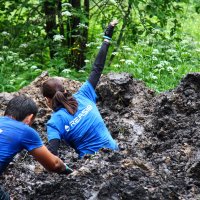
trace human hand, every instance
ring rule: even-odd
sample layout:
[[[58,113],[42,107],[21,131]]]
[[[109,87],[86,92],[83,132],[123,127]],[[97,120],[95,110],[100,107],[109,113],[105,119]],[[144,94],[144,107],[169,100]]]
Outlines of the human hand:
[[[109,25],[116,26],[118,24],[118,20],[116,19],[115,19],[109,23],[111,24]]]
[[[65,164],[65,170],[60,173],[61,174],[69,175],[70,174],[73,172],[73,168],[72,170],[70,167],[69,168],[67,164]]]

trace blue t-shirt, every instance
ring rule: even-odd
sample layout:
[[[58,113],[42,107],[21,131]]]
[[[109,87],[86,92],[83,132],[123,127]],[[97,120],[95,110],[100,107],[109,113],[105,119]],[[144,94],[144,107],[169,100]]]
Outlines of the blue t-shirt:
[[[18,121],[15,120],[9,117],[0,117],[0,174],[4,171],[8,164],[12,161],[14,156],[19,152],[25,149],[28,151],[30,151],[36,148],[43,146],[43,143],[38,133],[32,128],[22,122]]]
[[[47,123],[47,130],[48,140],[57,139],[61,139],[65,141],[69,145],[79,154],[79,157],[81,157],[85,154],[93,154],[101,148],[109,148],[113,150],[118,150],[118,147],[116,143],[113,139],[106,126],[100,114],[96,105],[96,100],[97,96],[93,87],[87,80],[81,87],[78,92],[73,95],[76,100],[77,100],[78,104],[78,109],[75,115],[71,115],[65,108],[61,108],[52,114],[51,119]]]

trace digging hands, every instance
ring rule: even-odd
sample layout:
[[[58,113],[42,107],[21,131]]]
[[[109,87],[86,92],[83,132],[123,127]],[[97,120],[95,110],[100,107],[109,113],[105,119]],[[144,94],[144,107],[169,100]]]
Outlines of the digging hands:
[[[59,174],[63,174],[68,175],[71,174],[73,172],[73,171],[74,170],[69,167],[68,166],[66,163],[65,166],[66,167],[64,171]]]

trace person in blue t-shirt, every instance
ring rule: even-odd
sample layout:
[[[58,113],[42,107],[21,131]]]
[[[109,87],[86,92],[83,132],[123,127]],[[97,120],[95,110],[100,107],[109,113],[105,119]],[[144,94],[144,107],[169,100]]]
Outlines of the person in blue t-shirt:
[[[0,175],[3,173],[16,154],[20,152],[24,149],[28,151],[43,167],[49,171],[58,173],[63,174],[68,174],[73,171],[65,164],[64,164],[62,160],[53,154],[46,148],[41,139],[38,133],[32,128],[30,126],[33,122],[38,111],[38,108],[33,100],[23,95],[15,97],[9,101],[3,117],[0,117]],[[9,195],[0,187],[0,199],[9,199]]]
[[[93,67],[92,71],[88,79],[81,87],[78,92],[70,96],[66,92],[62,83],[59,79],[51,78],[44,82],[42,86],[42,91],[43,95],[46,99],[48,106],[54,111],[50,119],[47,123],[47,133],[49,144],[49,150],[56,155],[58,154],[58,150],[60,145],[60,141],[63,140],[75,150],[81,159],[85,154],[93,154],[102,148],[106,148],[114,150],[118,150],[118,145],[112,137],[105,124],[96,105],[96,100],[97,96],[95,90],[105,64],[106,57],[109,45],[113,32],[115,26],[118,22],[114,19],[108,26],[105,32],[104,37],[104,41],[96,58]]]

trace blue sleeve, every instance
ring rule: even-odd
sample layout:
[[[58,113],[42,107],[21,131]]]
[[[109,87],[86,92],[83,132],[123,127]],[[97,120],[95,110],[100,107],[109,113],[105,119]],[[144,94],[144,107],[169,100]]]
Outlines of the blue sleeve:
[[[22,145],[27,151],[31,151],[32,150],[40,147],[43,146],[43,143],[39,135],[39,133],[32,128],[27,126],[26,130],[24,132],[23,137],[21,141],[22,141]]]
[[[57,139],[61,140],[62,139],[62,135],[63,135],[65,131],[64,129],[64,125],[62,120],[60,116],[58,115],[53,115],[49,121],[47,123],[47,133],[48,141],[52,140],[53,139]]]
[[[77,94],[82,95],[86,97],[96,103],[97,96],[95,91],[93,87],[89,81],[86,81],[81,87],[77,93]]]

